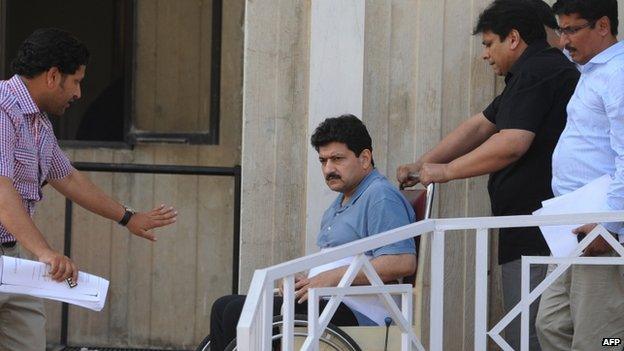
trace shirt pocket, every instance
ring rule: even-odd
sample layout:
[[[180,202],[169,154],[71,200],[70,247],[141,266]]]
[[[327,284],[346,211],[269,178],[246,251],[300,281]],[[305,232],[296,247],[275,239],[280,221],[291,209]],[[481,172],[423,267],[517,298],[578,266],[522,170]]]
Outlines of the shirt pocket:
[[[32,150],[25,148],[21,147],[17,147],[14,152],[16,164],[15,163],[14,178],[15,183],[38,183],[38,162],[36,153]]]

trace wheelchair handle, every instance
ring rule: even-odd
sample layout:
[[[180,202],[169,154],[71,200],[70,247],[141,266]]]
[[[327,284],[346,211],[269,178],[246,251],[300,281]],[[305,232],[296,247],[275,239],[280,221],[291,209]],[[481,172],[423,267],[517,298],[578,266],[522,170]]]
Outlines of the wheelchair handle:
[[[413,172],[409,172],[405,181],[414,181],[415,183],[419,183],[420,181],[420,177],[418,173]],[[404,190],[406,186],[405,183],[400,183],[399,186],[400,190]]]
[[[432,183],[427,186],[426,191],[426,205],[425,210],[424,219],[430,219],[431,214],[432,210],[433,202],[434,197],[436,188],[436,183]]]
[[[423,219],[430,219],[436,187],[436,183],[430,183],[426,188],[426,201],[425,214]],[[420,177],[418,173],[414,172],[409,172],[406,180],[410,181],[414,181],[418,183],[420,181]],[[399,186],[400,190],[404,190],[406,186],[403,182]]]

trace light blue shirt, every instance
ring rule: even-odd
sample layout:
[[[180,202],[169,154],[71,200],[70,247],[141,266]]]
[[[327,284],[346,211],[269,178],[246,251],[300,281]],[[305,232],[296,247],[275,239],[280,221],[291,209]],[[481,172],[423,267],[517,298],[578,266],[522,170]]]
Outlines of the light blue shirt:
[[[575,91],[567,106],[567,121],[553,154],[552,171],[553,175],[552,186],[554,195],[559,196],[573,191],[606,174],[611,175],[613,181],[608,191],[607,200],[608,206],[614,210],[624,210],[624,42],[618,42],[594,57],[586,64],[580,67],[581,76]],[[607,229],[620,234],[624,234],[622,223],[607,223]]]
[[[324,214],[321,223],[321,229],[317,239],[317,245],[321,248],[334,247],[412,223],[415,217],[413,208],[400,192],[381,174],[377,170],[373,170],[360,183],[347,203],[342,206],[344,195],[340,194]],[[414,240],[409,239],[378,248],[366,254],[376,257],[386,254],[394,254],[415,253],[415,247]]]

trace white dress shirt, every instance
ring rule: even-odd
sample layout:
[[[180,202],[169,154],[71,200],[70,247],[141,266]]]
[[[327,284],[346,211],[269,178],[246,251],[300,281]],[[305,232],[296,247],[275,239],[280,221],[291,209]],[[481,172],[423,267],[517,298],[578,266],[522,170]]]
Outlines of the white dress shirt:
[[[567,121],[553,154],[552,171],[553,175],[552,186],[554,195],[559,196],[575,190],[605,174],[609,174],[613,180],[607,195],[607,205],[614,210],[624,210],[624,42],[618,42],[594,57],[586,64],[580,67],[581,76],[575,91],[567,106]],[[609,223],[604,226],[613,233],[624,234],[623,223]],[[620,241],[624,238],[621,234]]]

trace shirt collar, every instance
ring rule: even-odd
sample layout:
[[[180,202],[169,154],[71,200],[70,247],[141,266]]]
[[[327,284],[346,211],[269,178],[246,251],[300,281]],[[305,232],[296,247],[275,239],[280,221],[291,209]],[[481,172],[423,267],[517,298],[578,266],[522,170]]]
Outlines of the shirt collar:
[[[621,41],[614,44],[601,52],[595,56],[587,63],[582,66],[588,68],[593,65],[602,64],[606,63],[615,57],[619,55],[624,53],[624,41]]]
[[[334,206],[338,209],[345,209],[354,203],[363,193],[370,185],[374,181],[382,177],[382,175],[374,168],[358,185],[353,194],[347,203],[343,207],[341,204],[344,198],[344,194],[341,193],[337,198]]]
[[[33,100],[27,88],[19,75],[14,75],[8,82],[9,86],[14,90],[17,101],[20,107],[24,114],[28,115],[33,114],[40,114],[41,112]]]
[[[506,76],[505,79],[506,82],[515,74],[519,71],[528,59],[535,54],[549,47],[549,45],[546,40],[537,40],[528,46],[512,66]]]

